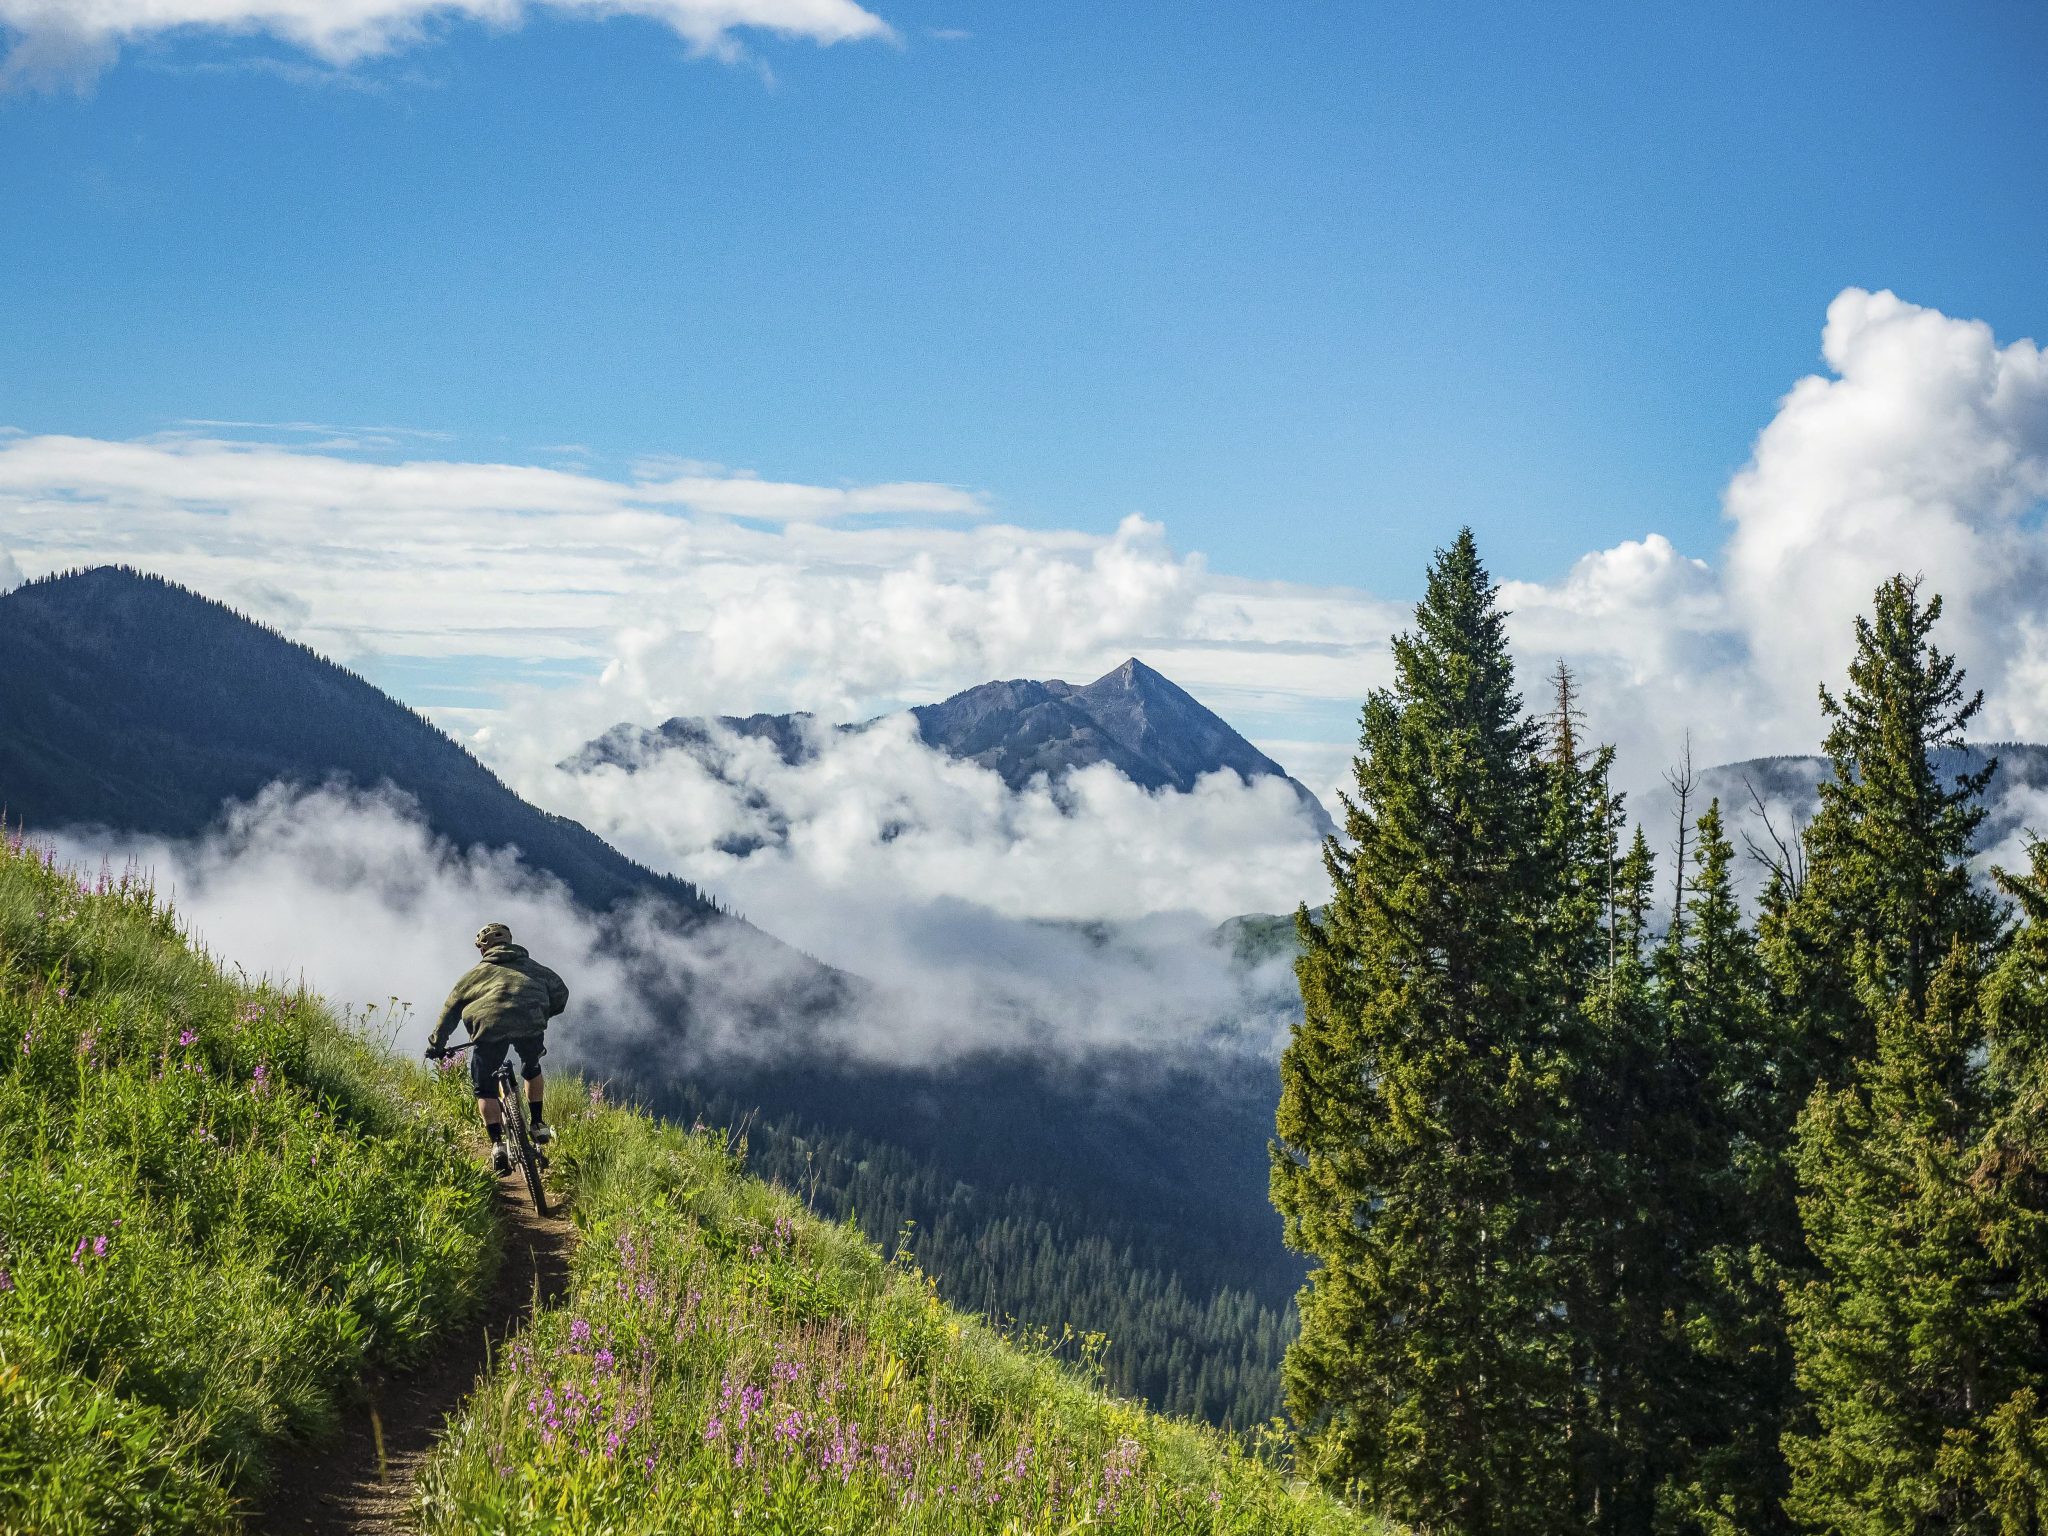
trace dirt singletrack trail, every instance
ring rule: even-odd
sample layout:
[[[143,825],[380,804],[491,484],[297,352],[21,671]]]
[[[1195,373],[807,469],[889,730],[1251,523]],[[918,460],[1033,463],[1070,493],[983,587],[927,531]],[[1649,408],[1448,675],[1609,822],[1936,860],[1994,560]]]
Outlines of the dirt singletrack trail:
[[[574,1227],[559,1211],[545,1219],[536,1215],[521,1185],[501,1178],[496,1197],[506,1248],[493,1287],[479,1315],[458,1328],[416,1367],[369,1380],[364,1401],[345,1409],[342,1433],[317,1445],[297,1448],[279,1460],[269,1494],[249,1517],[247,1529],[259,1536],[394,1536],[413,1531],[410,1506],[412,1486],[422,1461],[441,1436],[448,1418],[477,1384],[487,1364],[526,1323],[536,1306],[552,1303],[566,1291]]]

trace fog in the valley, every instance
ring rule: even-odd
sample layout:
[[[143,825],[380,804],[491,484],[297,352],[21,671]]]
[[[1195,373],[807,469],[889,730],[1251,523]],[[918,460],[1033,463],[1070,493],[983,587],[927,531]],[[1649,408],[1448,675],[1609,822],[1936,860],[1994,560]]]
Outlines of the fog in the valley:
[[[1047,872],[1019,870],[1011,897],[994,877],[1002,864],[1054,858],[1072,831],[1051,825],[1035,847],[1031,828],[1052,811],[1026,805],[1003,845],[977,846],[969,819],[949,820],[935,878],[893,863],[892,846],[915,833],[865,838],[870,880],[860,874],[863,838],[847,832],[813,846],[801,837],[760,865],[761,875],[729,891],[761,926],[861,978],[826,1017],[780,1018],[776,1000],[817,970],[802,954],[733,922],[679,924],[655,904],[598,920],[504,851],[460,850],[435,842],[402,795],[276,789],[230,811],[210,837],[173,842],[76,829],[55,839],[61,856],[88,868],[140,866],[209,948],[250,971],[312,986],[339,1004],[401,1018],[395,1043],[418,1049],[452,980],[475,959],[470,940],[483,921],[496,920],[569,979],[576,996],[562,1030],[601,1032],[668,1052],[762,1058],[799,1050],[886,1064],[937,1064],[986,1048],[1081,1060],[1100,1050],[1275,1049],[1293,1012],[1285,959],[1241,968],[1199,910],[1141,913],[1111,929],[1017,916],[1019,900],[1052,907]],[[1156,866],[1179,847],[1189,882],[1202,878],[1173,822],[1221,837],[1236,816],[1278,829],[1264,793],[1205,789],[1152,812],[1160,844],[1149,871],[1129,870],[1123,890],[1165,889],[1169,874]],[[685,1043],[655,998],[671,988],[689,996],[693,1024]],[[973,867],[989,872],[991,901],[975,901],[959,889]],[[1132,827],[1121,844],[1135,865],[1143,829]],[[1101,789],[1114,808],[1123,788]]]

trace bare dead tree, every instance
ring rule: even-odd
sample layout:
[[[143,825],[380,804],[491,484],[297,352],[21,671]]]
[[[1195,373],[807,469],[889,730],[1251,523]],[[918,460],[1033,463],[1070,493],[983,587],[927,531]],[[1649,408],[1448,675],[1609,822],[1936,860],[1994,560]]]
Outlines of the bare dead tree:
[[[1665,772],[1664,779],[1676,798],[1676,836],[1672,902],[1669,933],[1674,945],[1683,938],[1684,902],[1687,885],[1689,836],[1691,828],[1690,804],[1697,788],[1697,783],[1688,731],[1685,737],[1681,759],[1678,765]]]
[[[1562,767],[1577,768],[1584,753],[1579,749],[1580,729],[1586,718],[1582,709],[1578,707],[1574,675],[1560,657],[1550,678],[1554,693],[1554,706],[1547,723],[1553,762]]]
[[[1753,781],[1745,775],[1744,783],[1756,816],[1763,826],[1771,846],[1766,848],[1748,831],[1743,832],[1746,852],[1782,883],[1789,895],[1796,896],[1802,887],[1805,877],[1804,853],[1800,838],[1800,828],[1796,825],[1791,828],[1789,838],[1776,827],[1768,805]]]

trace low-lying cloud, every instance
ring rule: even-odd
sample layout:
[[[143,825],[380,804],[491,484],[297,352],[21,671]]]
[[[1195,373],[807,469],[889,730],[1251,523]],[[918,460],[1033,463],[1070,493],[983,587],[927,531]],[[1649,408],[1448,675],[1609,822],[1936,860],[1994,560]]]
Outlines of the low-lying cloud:
[[[1271,777],[1245,782],[1228,770],[1203,777],[1191,792],[1147,791],[1105,763],[1078,770],[1055,786],[1042,777],[1013,792],[994,771],[926,747],[907,714],[849,734],[813,727],[814,757],[791,766],[766,742],[715,731],[716,770],[687,750],[656,751],[632,769],[616,765],[544,775],[536,786],[540,802],[577,818],[641,861],[701,883],[809,950],[856,970],[871,949],[868,933],[846,931],[845,912],[908,911],[938,903],[970,904],[1001,920],[1079,922],[1122,921],[1147,914],[1186,913],[1212,923],[1249,911],[1288,911],[1323,885],[1319,836],[1290,785]]]
[[[739,55],[738,33],[751,30],[825,45],[894,36],[887,23],[852,0],[0,0],[0,28],[14,35],[13,47],[0,67],[0,81],[52,84],[90,77],[127,44],[179,33],[269,37],[336,67],[421,44],[438,28],[454,22],[481,22],[502,29],[520,26],[531,13],[547,13],[594,18],[636,16],[662,24],[685,42],[693,53],[729,60]]]
[[[211,836],[178,842],[75,829],[56,838],[61,855],[86,867],[137,865],[149,872],[197,937],[226,960],[400,1022],[395,1043],[406,1052],[421,1048],[450,984],[474,959],[469,940],[483,921],[501,921],[569,981],[575,998],[556,1038],[573,1053],[578,1043],[656,1053],[668,1071],[699,1063],[846,1059],[890,1066],[936,1066],[982,1052],[1026,1052],[1040,1060],[1082,1062],[1102,1052],[1274,1051],[1293,1013],[1285,959],[1249,970],[1234,963],[1205,918],[1188,912],[1153,916],[1106,932],[1023,921],[971,900],[885,889],[849,906],[842,893],[821,893],[812,911],[820,936],[851,932],[858,942],[840,947],[859,981],[838,989],[834,1007],[793,1016],[783,1001],[795,992],[819,993],[814,962],[738,922],[680,924],[657,903],[601,918],[580,909],[558,884],[523,867],[509,851],[455,849],[435,840],[404,796],[326,789],[310,792],[276,788],[229,810]],[[776,874],[793,893],[802,879],[793,860]]]

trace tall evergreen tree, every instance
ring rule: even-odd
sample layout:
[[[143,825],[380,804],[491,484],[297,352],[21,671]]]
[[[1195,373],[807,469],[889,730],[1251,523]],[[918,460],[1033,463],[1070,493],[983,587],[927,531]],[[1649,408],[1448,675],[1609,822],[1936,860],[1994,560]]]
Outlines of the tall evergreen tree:
[[[1980,1309],[1993,1269],[1981,1239],[1982,1191],[1971,1181],[1990,1108],[1983,1083],[1979,984],[2001,924],[1998,905],[1974,885],[1967,865],[1991,768],[1943,783],[1936,754],[1959,746],[1982,697],[1964,693],[1961,669],[1929,642],[1941,600],[1919,601],[1916,583],[1896,577],[1878,590],[1874,616],[1859,620],[1849,685],[1839,701],[1823,689],[1834,775],[1806,837],[1805,887],[1777,913],[1774,952],[1799,1035],[1784,1064],[1789,1088],[1817,1084],[1798,1121],[1794,1152],[1801,1222],[1811,1263],[1791,1291],[1791,1336],[1798,1383],[1813,1417],[1784,1437],[1792,1480],[1786,1508],[1803,1525],[1845,1533],[1994,1530],[1967,1467],[1989,1358]]]
[[[1898,576],[1878,588],[1873,615],[1855,619],[1856,649],[1843,695],[1820,689],[1831,775],[1820,787],[1820,806],[1803,837],[1804,870],[1795,892],[1781,880],[1778,901],[1767,903],[1762,935],[1792,1028],[1783,1086],[1795,1114],[1817,1083],[1843,1084],[1854,1064],[1874,1054],[1876,1025],[1894,996],[1903,995],[1917,1008],[1954,941],[1987,942],[1997,927],[1995,907],[1973,884],[1967,863],[1984,811],[1980,796],[1996,770],[1995,759],[1976,772],[1943,777],[1937,754],[1963,746],[1965,729],[1982,708],[1982,693],[1965,695],[1962,670],[1953,658],[1933,648],[1929,637],[1943,610],[1939,595],[1921,603],[1918,580]]]
[[[1413,631],[1395,640],[1396,682],[1365,702],[1354,797],[1343,797],[1348,847],[1332,839],[1325,851],[1334,894],[1324,921],[1299,914],[1304,1018],[1284,1056],[1271,1185],[1291,1245],[1319,1261],[1301,1297],[1301,1333],[1287,1360],[1285,1385],[1307,1464],[1327,1482],[1355,1488],[1374,1508],[1429,1531],[1535,1536],[1575,1524],[1564,1432],[1573,1393],[1548,1224],[1557,1210],[1552,1152],[1558,1063],[1537,972],[1545,864],[1540,730],[1523,718],[1495,590],[1468,530],[1434,560]]]
[[[1664,1239],[1667,1193],[1662,1182],[1669,1114],[1661,1046],[1661,1014],[1650,954],[1654,861],[1644,832],[1637,826],[1628,850],[1615,861],[1605,912],[1610,938],[1610,961],[1597,987],[1577,1001],[1573,1088],[1558,1130],[1578,1173],[1566,1195],[1563,1255],[1586,1283],[1571,1305],[1572,1336],[1593,1368],[1580,1382],[1590,1411],[1584,1444],[1575,1446],[1583,1528],[1620,1535],[1649,1531],[1669,1449],[1667,1393],[1673,1388],[1665,1315],[1670,1300]]]
[[[1877,1057],[1861,1065],[1851,1087],[1819,1091],[1801,1120],[1798,1151],[1804,1230],[1822,1271],[1790,1296],[1798,1384],[1814,1409],[1814,1428],[1786,1438],[1793,1483],[1787,1506],[1796,1520],[1813,1529],[1845,1533],[1993,1533],[1999,1531],[1975,1465],[1983,1453],[1983,1392],[1997,1374],[1998,1343],[1986,1334],[1995,1264],[1982,1239],[1984,1192],[1972,1184],[1988,1107],[1978,1053],[1984,1026],[1978,1007],[1980,955],[1960,941],[1930,979],[1919,1007],[1902,992],[1879,1021]]]
[[[1997,871],[2000,885],[2021,910],[2022,925],[1984,988],[1992,1124],[1971,1182],[1986,1195],[1984,1238],[1993,1271],[1980,1305],[1998,1342],[1998,1378],[1984,1386],[1980,1474],[1985,1500],[2002,1536],[2048,1532],[2048,842],[2036,841],[2030,846],[2030,871],[2023,877]]]
[[[1790,1365],[1774,1265],[1755,1237],[1759,1198],[1770,1182],[1770,1073],[1776,1057],[1761,961],[1754,937],[1744,924],[1732,872],[1735,854],[1715,800],[1695,822],[1689,873],[1679,887],[1683,924],[1674,920],[1657,954],[1666,1037],[1661,1059],[1669,1080],[1668,1110],[1658,1135],[1660,1200],[1672,1337],[1662,1422],[1672,1451],[1664,1458],[1656,1528],[1721,1536],[1762,1536],[1787,1529],[1781,1505],[1786,1481],[1778,1437],[1790,1392]]]
[[[1553,1241],[1548,1256],[1560,1303],[1573,1389],[1563,1429],[1580,1528],[1606,1526],[1628,1502],[1621,1491],[1631,1480],[1626,1443],[1634,1422],[1617,1400],[1631,1366],[1624,1353],[1619,1238],[1634,1202],[1622,1141],[1628,1134],[1626,1075],[1616,1061],[1617,1019],[1635,1019],[1640,966],[1623,967],[1623,947],[1639,954],[1625,916],[1646,906],[1636,868],[1621,856],[1622,802],[1609,786],[1613,749],[1584,747],[1573,675],[1561,661],[1551,678],[1555,701],[1545,724],[1543,857],[1538,962],[1543,1023],[1560,1069],[1550,1157],[1562,1173],[1550,1186],[1558,1205],[1545,1221]]]

